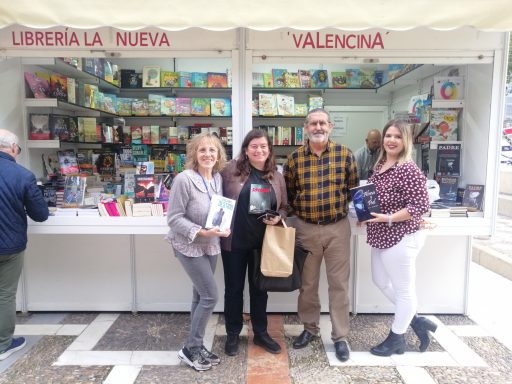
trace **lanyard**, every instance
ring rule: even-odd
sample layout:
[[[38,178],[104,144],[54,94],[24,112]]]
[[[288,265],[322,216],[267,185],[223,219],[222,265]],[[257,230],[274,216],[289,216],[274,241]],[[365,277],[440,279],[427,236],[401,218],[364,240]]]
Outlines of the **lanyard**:
[[[208,184],[201,174],[199,173],[198,173],[202,180],[208,194],[209,199],[211,200],[212,197],[210,193],[210,189],[208,188]],[[214,185],[213,187],[211,184],[211,180],[209,184],[213,191],[216,191],[216,184],[215,177],[213,177]]]

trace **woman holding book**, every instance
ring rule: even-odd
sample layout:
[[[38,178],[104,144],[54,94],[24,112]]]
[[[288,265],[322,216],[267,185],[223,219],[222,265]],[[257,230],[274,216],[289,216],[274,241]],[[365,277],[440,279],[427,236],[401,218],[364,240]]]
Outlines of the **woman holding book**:
[[[246,273],[248,269],[249,277],[250,311],[252,327],[254,334],[253,342],[272,353],[281,353],[281,346],[271,338],[267,331],[267,292],[258,290],[252,282],[254,250],[261,251],[266,225],[276,225],[287,213],[287,196],[284,178],[277,170],[273,153],[273,147],[266,132],[256,129],[249,132],[243,140],[241,151],[237,158],[229,162],[222,172],[224,196],[236,200],[236,204],[231,236],[221,239],[225,287],[225,304],[224,309],[227,338],[224,352],[232,357],[238,353],[239,337],[243,324],[243,294]],[[268,209],[278,211],[280,216],[268,216],[262,215]]]
[[[416,271],[415,266],[416,258],[424,243],[424,234],[420,229],[423,214],[429,210],[429,203],[425,176],[411,158],[412,138],[409,128],[403,121],[391,120],[384,126],[380,154],[372,173],[367,182],[375,184],[381,213],[371,213],[374,218],[367,221],[367,241],[371,247],[371,261],[373,281],[381,291],[395,306],[395,315],[389,335],[383,342],[371,349],[372,354],[380,356],[405,353],[405,333],[410,324],[420,341],[420,351],[425,351],[430,343],[429,331],[435,332],[436,324],[423,317],[415,316],[417,304],[415,282]]]
[[[167,214],[167,222],[170,228],[167,239],[174,249],[174,253],[191,279],[193,286],[193,296],[191,310],[191,322],[190,331],[185,344],[178,354],[179,358],[194,369],[201,371],[209,369],[220,362],[219,357],[204,347],[203,340],[207,323],[218,300],[217,286],[214,277],[217,260],[220,253],[220,243],[219,238],[229,236],[230,230],[222,231],[217,227],[209,229],[204,228],[210,207],[210,202],[214,194],[222,195],[222,179],[219,172],[225,164],[226,158],[224,148],[216,136],[208,133],[196,136],[187,144],[186,155],[186,170],[175,177],[169,193],[169,206]]]

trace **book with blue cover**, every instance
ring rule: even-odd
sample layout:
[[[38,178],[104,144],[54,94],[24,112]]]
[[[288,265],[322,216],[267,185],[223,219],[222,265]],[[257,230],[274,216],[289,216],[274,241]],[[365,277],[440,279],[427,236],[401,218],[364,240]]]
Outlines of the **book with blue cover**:
[[[375,186],[372,182],[368,184],[364,185],[353,188],[350,189],[351,196],[358,219],[358,221],[363,222],[374,218],[370,213],[379,213],[381,212],[378,198]]]

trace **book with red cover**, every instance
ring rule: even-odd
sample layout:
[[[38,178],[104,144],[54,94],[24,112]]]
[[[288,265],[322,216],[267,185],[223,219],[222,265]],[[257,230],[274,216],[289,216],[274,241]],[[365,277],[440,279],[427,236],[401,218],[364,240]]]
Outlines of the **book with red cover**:
[[[228,86],[227,73],[208,72],[207,75],[208,84],[208,88],[227,88]]]

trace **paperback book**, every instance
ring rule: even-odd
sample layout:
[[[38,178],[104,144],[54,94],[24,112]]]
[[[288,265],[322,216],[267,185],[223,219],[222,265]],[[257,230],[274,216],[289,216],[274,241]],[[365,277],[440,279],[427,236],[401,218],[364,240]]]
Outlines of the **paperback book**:
[[[442,109],[432,109],[431,114],[429,135],[433,141],[456,141],[458,137],[458,110]]]
[[[231,116],[231,99],[227,98],[211,98],[211,116]]]
[[[156,66],[145,66],[143,67],[142,78],[142,86],[145,87],[160,87],[160,67]]]
[[[247,212],[250,214],[257,214],[259,215],[270,209],[271,209],[271,188],[269,184],[251,184],[250,189],[249,211]]]
[[[465,189],[462,201],[463,206],[467,207],[468,211],[483,211],[484,185],[468,184]]]
[[[85,176],[73,175],[69,175],[65,177],[64,186],[64,195],[63,202],[62,206],[68,208],[78,207],[83,205],[85,193],[86,186],[86,182],[87,178]]]
[[[441,176],[439,179],[439,188],[440,186],[439,196],[442,201],[456,201],[457,197],[458,181],[458,177],[452,176]]]
[[[205,228],[210,228],[217,227],[222,231],[230,229],[235,206],[236,201],[232,199],[227,198],[220,195],[213,195],[210,203],[210,207],[205,226]]]
[[[49,114],[30,114],[30,127],[29,140],[49,140],[51,134],[49,124]]]
[[[379,213],[381,212],[378,198],[376,190],[375,185],[371,183],[364,185],[350,189],[351,196],[353,203],[358,219],[358,221],[363,222],[374,218],[370,213]]]
[[[79,172],[79,168],[76,153],[71,149],[67,150],[57,151],[58,155],[59,167],[61,175],[78,174]]]
[[[134,199],[135,203],[146,203],[153,202],[155,197],[155,193],[154,176],[152,175],[146,175],[136,174],[135,177],[134,195]]]
[[[208,88],[228,88],[228,82],[227,75],[226,73],[208,72],[207,75],[207,82]]]
[[[69,137],[68,128],[69,120],[68,116],[59,115],[55,115],[51,114],[49,118],[50,132],[50,138],[53,140],[67,141]]]
[[[438,144],[437,150],[436,167],[436,176],[460,176],[461,174],[460,170],[461,148],[461,144]]]

